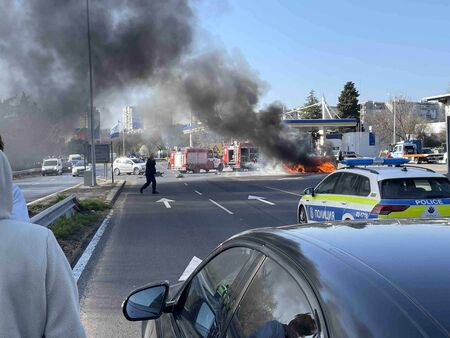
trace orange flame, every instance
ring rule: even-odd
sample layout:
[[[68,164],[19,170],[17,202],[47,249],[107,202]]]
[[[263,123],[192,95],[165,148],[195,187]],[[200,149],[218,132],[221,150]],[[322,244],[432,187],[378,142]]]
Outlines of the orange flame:
[[[287,172],[291,174],[306,173],[330,173],[336,170],[336,166],[330,161],[326,160],[322,162],[319,158],[316,165],[306,165],[306,166],[302,164],[283,164],[284,168]]]

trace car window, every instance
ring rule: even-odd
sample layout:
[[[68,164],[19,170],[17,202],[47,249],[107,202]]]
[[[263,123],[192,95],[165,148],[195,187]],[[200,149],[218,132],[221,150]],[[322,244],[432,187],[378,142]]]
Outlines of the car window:
[[[369,178],[359,175],[358,189],[357,190],[356,195],[361,196],[367,196],[369,195],[371,191],[370,182]]]
[[[381,181],[382,198],[389,199],[406,199],[429,198],[450,198],[450,183],[447,178],[433,177],[428,178],[412,178],[390,179]]]
[[[277,337],[311,337],[316,331],[316,324],[313,315],[313,311],[303,291],[293,277],[280,265],[271,259],[267,259],[263,264],[251,283],[240,303],[231,321],[227,331],[227,337],[249,337],[254,338]]]
[[[323,181],[319,184],[319,186],[315,189],[315,193],[320,194],[333,193],[334,189],[335,186],[341,174],[342,173],[336,173],[338,174],[333,174],[329,176]]]
[[[334,193],[337,194],[352,195],[356,195],[359,181],[359,175],[348,173],[342,173],[334,189]]]
[[[221,253],[204,266],[191,281],[189,287],[185,290],[180,302],[183,306],[174,315],[179,327],[184,333],[185,337],[211,337],[219,330],[228,314],[232,304],[235,301],[240,290],[239,284],[241,279],[238,277],[243,275],[260,254],[253,250],[241,247],[235,247],[227,250]]]
[[[54,166],[58,165],[58,164],[57,160],[46,160],[43,165],[46,166]]]

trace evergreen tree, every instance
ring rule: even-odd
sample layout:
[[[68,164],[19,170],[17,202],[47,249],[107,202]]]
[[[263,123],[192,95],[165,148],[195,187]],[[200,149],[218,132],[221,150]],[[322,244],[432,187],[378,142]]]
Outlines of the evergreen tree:
[[[305,119],[318,119],[322,118],[322,111],[320,106],[313,106],[302,110],[302,117]],[[319,101],[315,95],[315,91],[311,90],[307,98],[303,107],[311,106],[311,105],[319,103]]]
[[[338,111],[341,118],[360,118],[360,111],[361,107],[358,101],[359,93],[356,89],[355,84],[350,81],[345,84],[344,88],[340,94],[337,106]]]

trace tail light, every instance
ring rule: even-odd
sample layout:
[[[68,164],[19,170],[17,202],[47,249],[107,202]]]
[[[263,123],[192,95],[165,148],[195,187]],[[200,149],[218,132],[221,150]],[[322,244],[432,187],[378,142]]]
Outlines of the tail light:
[[[393,212],[401,212],[406,210],[411,206],[407,205],[390,205],[378,204],[372,209],[371,214],[382,215],[388,215]]]

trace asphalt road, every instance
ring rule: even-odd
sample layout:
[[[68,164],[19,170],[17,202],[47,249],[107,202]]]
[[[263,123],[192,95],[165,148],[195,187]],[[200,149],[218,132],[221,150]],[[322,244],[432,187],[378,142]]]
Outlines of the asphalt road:
[[[79,183],[83,182],[83,177],[74,177],[69,173],[65,173],[61,176],[56,175],[54,176],[34,176],[24,177],[13,181],[18,185],[22,191],[27,202],[30,202],[53,193],[60,191],[75,185]],[[97,165],[97,175],[104,175],[103,165]],[[108,175],[110,175],[110,170],[108,170]]]
[[[211,174],[186,175],[178,180],[174,174],[168,174],[158,180],[159,195],[152,195],[150,189],[140,194],[139,187],[144,181],[143,177],[129,177],[127,185],[116,203],[114,213],[110,224],[79,281],[80,301],[83,322],[90,337],[140,337],[140,324],[126,321],[121,314],[121,303],[128,293],[139,286],[153,281],[162,280],[176,282],[193,256],[204,258],[213,248],[232,235],[251,228],[286,225],[296,223],[296,211],[299,193],[307,187],[316,185],[324,175],[305,176],[301,177],[271,176],[267,177],[248,173],[215,175]],[[249,195],[263,197],[270,203],[248,199]],[[169,209],[161,202],[156,202],[162,198],[172,199]]]

